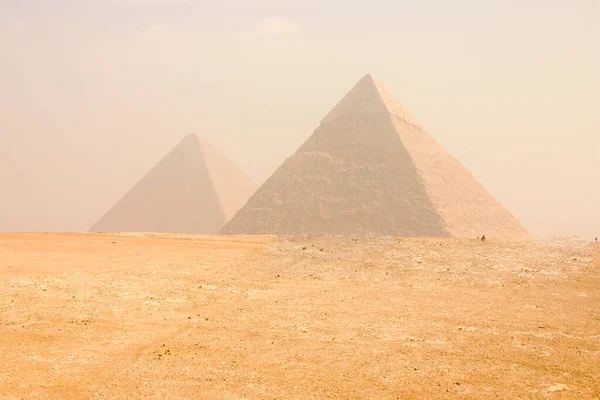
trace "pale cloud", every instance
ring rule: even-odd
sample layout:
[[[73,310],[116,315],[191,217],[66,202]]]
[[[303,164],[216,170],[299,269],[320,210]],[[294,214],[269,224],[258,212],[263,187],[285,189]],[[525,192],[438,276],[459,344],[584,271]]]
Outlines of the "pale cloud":
[[[257,23],[251,30],[234,32],[233,37],[234,42],[246,45],[257,45],[266,48],[287,48],[296,46],[301,43],[301,26],[285,18],[276,16],[266,18]]]
[[[296,24],[291,21],[284,18],[278,17],[271,17],[263,20],[255,26],[254,32],[257,36],[264,37],[279,37],[290,36],[298,34],[300,29],[299,25]]]

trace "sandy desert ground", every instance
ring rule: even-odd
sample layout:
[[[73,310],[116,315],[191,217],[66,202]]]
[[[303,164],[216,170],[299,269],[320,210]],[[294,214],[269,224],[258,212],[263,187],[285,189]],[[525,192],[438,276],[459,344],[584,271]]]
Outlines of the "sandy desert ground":
[[[403,239],[383,237],[276,237],[77,234],[0,234],[0,399],[489,399],[600,399],[600,246],[563,241],[516,244],[503,242],[447,239]]]

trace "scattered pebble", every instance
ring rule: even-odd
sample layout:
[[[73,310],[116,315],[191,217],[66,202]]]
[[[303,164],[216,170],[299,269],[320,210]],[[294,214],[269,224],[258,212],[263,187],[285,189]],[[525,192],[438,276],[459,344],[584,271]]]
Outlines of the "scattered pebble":
[[[549,387],[549,391],[553,392],[557,392],[561,391],[568,390],[568,386],[567,386],[563,384],[556,384]]]

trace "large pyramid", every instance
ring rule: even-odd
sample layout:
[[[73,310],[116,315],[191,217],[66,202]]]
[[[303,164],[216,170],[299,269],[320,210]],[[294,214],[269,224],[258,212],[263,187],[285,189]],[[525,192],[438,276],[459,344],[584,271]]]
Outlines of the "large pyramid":
[[[93,231],[195,233],[217,234],[223,226],[247,200],[256,189],[256,185],[227,158],[201,137],[189,134],[145,176],[103,217],[90,229]]]
[[[321,233],[341,234],[348,233],[377,233],[401,236],[475,237],[484,234],[489,237],[517,240],[529,238],[528,232],[513,216],[496,201],[456,159],[449,155],[379,83],[367,74],[323,120],[311,137],[289,158],[274,173],[223,228],[222,233],[260,234]]]

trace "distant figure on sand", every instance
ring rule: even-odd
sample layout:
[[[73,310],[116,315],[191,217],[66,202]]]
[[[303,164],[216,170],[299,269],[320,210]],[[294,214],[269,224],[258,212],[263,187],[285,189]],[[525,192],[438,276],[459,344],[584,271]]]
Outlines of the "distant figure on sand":
[[[485,241],[486,239],[484,234],[481,238],[481,241]]]
[[[595,241],[597,243],[598,243],[598,239],[596,236]]]

